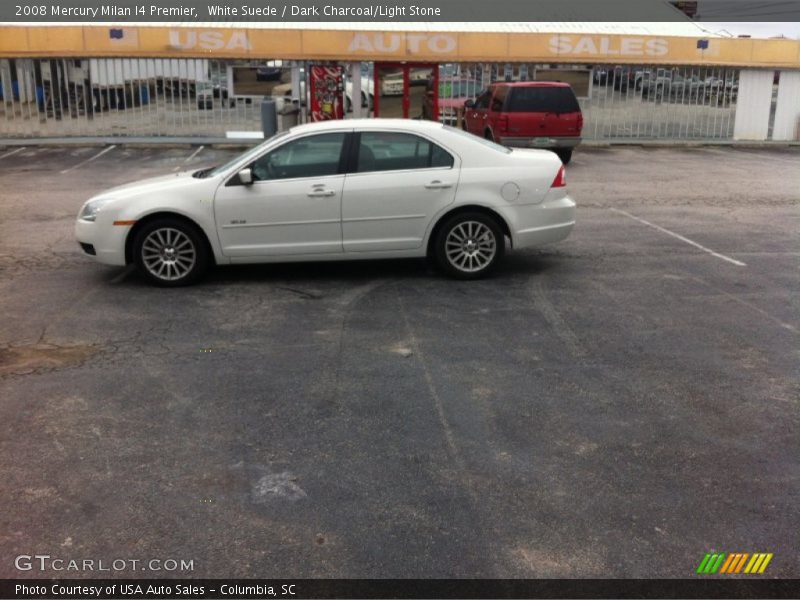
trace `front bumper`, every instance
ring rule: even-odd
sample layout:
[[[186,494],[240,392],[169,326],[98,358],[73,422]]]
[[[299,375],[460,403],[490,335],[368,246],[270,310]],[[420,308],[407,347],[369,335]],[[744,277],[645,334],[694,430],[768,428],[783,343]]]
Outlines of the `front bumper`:
[[[116,226],[111,222],[107,222],[100,213],[97,221],[91,222],[78,219],[75,225],[75,236],[85,254],[91,256],[97,261],[104,264],[122,266],[126,265],[125,254],[125,241],[131,227],[129,225],[123,226]],[[87,246],[94,248],[94,256],[88,251]]]
[[[546,149],[553,148],[573,148],[579,145],[583,138],[567,136],[561,137],[547,136],[541,137],[499,137],[497,141],[502,145],[510,147],[533,148],[542,148]]]

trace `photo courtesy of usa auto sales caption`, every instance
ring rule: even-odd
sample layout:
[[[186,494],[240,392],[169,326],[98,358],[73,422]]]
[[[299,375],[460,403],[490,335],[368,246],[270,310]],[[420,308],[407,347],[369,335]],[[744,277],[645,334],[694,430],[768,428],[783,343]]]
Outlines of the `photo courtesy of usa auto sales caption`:
[[[202,585],[168,584],[105,584],[101,585],[83,584],[67,584],[63,583],[46,585],[35,584],[35,585],[19,583],[14,586],[15,594],[19,596],[32,597],[51,595],[61,597],[88,598],[99,598],[115,596],[144,596],[156,598],[184,597],[189,598],[218,593],[217,589]],[[297,594],[297,584],[284,584],[272,586],[257,584],[251,584],[244,586],[233,584],[223,584],[219,586],[219,595],[233,597],[254,594],[264,597],[291,597]]]
[[[508,248],[519,249],[565,240],[575,225],[575,203],[566,192],[565,166],[553,151],[530,148],[509,148],[465,131],[431,121],[394,119],[355,119],[300,125],[276,135],[225,164],[155,178],[110,189],[88,200],[79,211],[74,233],[84,253],[107,265],[135,265],[150,282],[166,287],[196,283],[211,266],[250,263],[429,257],[447,276],[471,280],[490,274]]]

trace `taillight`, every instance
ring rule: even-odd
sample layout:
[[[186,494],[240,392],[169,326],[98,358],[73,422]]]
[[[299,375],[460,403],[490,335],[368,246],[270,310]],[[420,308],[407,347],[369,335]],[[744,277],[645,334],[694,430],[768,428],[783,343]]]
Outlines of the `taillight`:
[[[578,113],[577,124],[577,129],[579,133],[581,132],[584,122],[582,113]]]
[[[566,185],[565,171],[565,167],[566,166],[562,165],[559,170],[556,176],[551,185],[551,188],[565,187]]]

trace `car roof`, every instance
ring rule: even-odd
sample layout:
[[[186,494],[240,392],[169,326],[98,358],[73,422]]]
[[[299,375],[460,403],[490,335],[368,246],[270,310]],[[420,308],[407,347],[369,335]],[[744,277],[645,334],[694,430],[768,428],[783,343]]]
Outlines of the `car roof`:
[[[497,82],[492,85],[498,86],[519,87],[570,87],[570,84],[558,81],[527,81],[523,82]]]
[[[331,120],[327,121],[303,124],[291,128],[292,133],[300,133],[316,131],[332,131],[358,129],[400,128],[409,131],[416,131],[423,132],[443,129],[443,124],[435,121],[410,119],[390,118],[361,118],[355,119]]]

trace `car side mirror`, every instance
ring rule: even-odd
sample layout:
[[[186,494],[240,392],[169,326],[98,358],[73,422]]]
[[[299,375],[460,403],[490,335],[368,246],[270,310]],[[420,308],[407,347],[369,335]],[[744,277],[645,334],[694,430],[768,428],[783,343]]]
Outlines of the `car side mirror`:
[[[240,182],[244,185],[251,185],[253,182],[252,170],[250,168],[246,168],[239,171],[238,176]]]
[[[464,104],[465,108],[474,108],[475,104],[474,100],[469,99],[467,100],[466,100]]]

